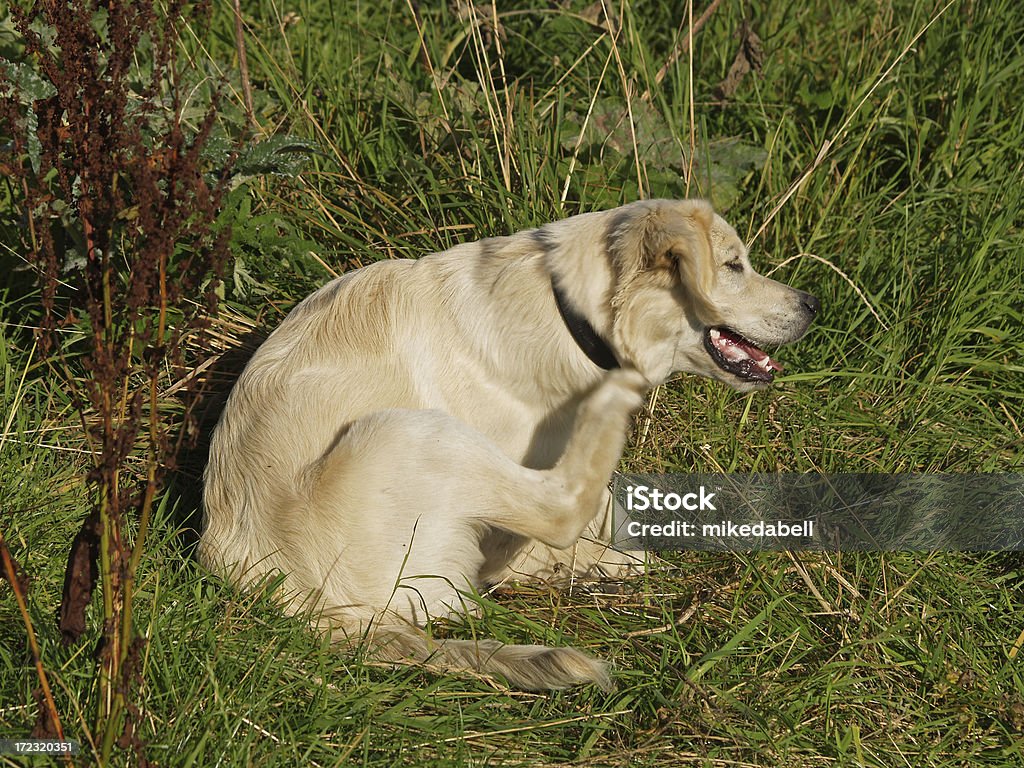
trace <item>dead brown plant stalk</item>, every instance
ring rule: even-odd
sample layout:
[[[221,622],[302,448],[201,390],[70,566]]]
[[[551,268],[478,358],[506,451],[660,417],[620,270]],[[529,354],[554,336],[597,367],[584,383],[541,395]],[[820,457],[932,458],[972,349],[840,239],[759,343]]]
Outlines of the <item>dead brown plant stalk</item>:
[[[135,582],[145,552],[146,538],[167,473],[193,432],[190,414],[197,392],[183,392],[179,403],[161,397],[160,378],[183,370],[183,336],[203,327],[216,302],[215,292],[226,258],[228,232],[215,223],[227,186],[226,168],[217,173],[206,167],[202,151],[213,130],[215,111],[212,105],[194,133],[182,125],[176,26],[183,17],[207,10],[178,0],[108,4],[87,0],[62,3],[37,2],[12,6],[14,24],[23,41],[26,61],[53,93],[33,100],[21,98],[6,72],[0,70],[0,119],[12,129],[14,150],[3,170],[18,180],[30,235],[21,246],[39,278],[43,309],[40,349],[66,386],[81,419],[94,462],[88,474],[93,504],[70,548],[58,627],[66,644],[78,642],[87,630],[87,613],[97,581],[101,585],[102,619],[97,642],[96,760],[107,765],[116,746],[134,751],[134,764],[147,764],[138,732],[139,710],[130,699],[140,682],[142,639],[133,626]],[[71,347],[57,342],[56,332],[74,329]],[[57,235],[61,226],[75,230]]]
[[[0,531],[0,559],[3,569],[0,575],[8,581],[23,621],[25,628],[27,641],[40,685],[40,693],[45,706],[40,712],[34,733],[42,737],[52,734],[62,741],[65,737],[63,728],[42,659],[33,623],[28,611],[26,596],[28,585],[28,578],[12,556],[2,531]],[[65,762],[71,764],[70,755],[64,754]]]

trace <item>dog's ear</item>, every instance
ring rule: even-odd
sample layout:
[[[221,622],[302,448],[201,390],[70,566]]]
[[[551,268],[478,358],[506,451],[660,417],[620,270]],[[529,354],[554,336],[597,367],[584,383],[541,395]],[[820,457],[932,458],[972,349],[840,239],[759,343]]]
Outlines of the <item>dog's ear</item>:
[[[617,280],[613,304],[620,304],[630,285],[640,274],[653,271],[662,272],[673,282],[678,280],[701,316],[710,319],[716,314],[710,298],[717,274],[710,234],[714,221],[714,213],[710,204],[703,200],[663,201],[648,201],[618,222],[612,234],[611,253]]]

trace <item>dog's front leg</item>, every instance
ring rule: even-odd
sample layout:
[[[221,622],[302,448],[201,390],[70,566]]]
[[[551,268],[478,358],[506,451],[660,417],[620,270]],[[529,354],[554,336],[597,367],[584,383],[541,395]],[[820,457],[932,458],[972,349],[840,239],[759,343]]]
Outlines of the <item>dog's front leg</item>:
[[[619,580],[643,574],[647,563],[647,554],[642,551],[620,551],[612,547],[613,523],[615,519],[622,519],[625,513],[615,515],[615,498],[606,490],[597,513],[574,544],[570,547],[560,549],[548,546],[538,541],[529,542],[519,548],[515,556],[505,568],[490,578],[491,582],[527,580],[539,580],[554,584],[564,584],[576,579],[586,580],[607,579]]]

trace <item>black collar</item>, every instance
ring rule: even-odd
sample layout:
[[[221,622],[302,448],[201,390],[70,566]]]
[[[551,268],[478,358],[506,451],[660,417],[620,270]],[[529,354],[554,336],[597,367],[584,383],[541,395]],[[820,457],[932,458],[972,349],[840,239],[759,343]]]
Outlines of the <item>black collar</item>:
[[[574,308],[552,274],[551,282],[554,298],[560,314],[568,330],[579,347],[593,363],[605,370],[619,369],[620,365],[614,352],[584,316]]]

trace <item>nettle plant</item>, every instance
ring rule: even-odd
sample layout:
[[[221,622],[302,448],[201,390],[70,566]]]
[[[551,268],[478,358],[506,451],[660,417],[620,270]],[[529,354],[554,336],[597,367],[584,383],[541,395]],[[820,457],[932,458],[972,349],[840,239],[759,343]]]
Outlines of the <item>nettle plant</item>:
[[[10,8],[18,55],[12,60],[0,59],[0,172],[10,178],[22,220],[20,254],[37,275],[42,309],[38,341],[49,366],[60,378],[81,420],[92,461],[86,477],[92,504],[70,549],[58,625],[65,644],[77,643],[88,630],[87,613],[97,582],[101,584],[102,617],[96,650],[98,676],[95,730],[91,736],[99,761],[106,763],[116,742],[142,756],[129,694],[138,681],[142,640],[131,623],[135,580],[159,493],[183,448],[194,436],[199,377],[185,364],[186,340],[202,332],[216,308],[230,248],[232,214],[247,198],[246,182],[259,174],[296,172],[310,145],[285,137],[236,150],[240,142],[212,138],[218,127],[217,99],[187,115],[182,95],[196,77],[179,59],[178,22],[206,12],[205,3],[137,1],[129,3],[71,0],[64,3],[15,4]],[[37,658],[43,696],[36,734],[61,735],[60,718]],[[176,381],[174,398],[164,394],[169,381]],[[22,612],[30,639],[34,633],[27,612]]]

